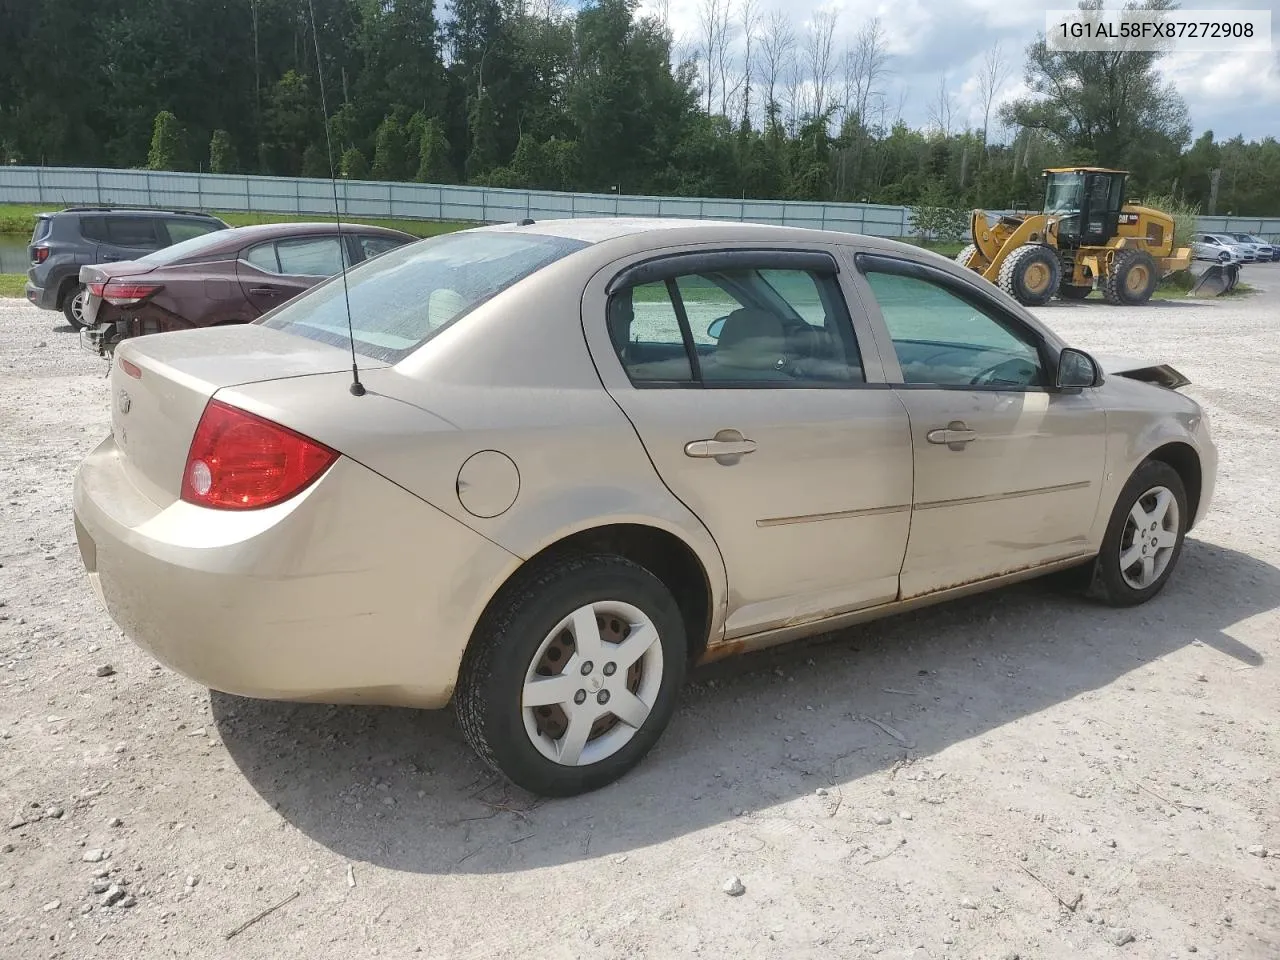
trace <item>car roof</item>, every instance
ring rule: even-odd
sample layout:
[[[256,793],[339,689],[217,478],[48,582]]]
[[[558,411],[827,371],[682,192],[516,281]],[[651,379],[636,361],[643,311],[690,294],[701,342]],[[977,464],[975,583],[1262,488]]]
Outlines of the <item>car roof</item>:
[[[235,227],[220,232],[218,245],[207,248],[208,251],[223,248],[237,248],[248,243],[305,236],[332,235],[338,233],[339,225],[332,221],[292,222],[263,224]],[[418,239],[407,233],[384,227],[343,222],[340,227],[343,233],[356,233],[382,236],[411,242]]]
[[[634,241],[631,245],[656,248],[674,244],[706,242],[775,242],[832,243],[855,242],[862,248],[890,252],[901,247],[899,242],[863,234],[751,222],[663,217],[587,217],[581,218],[498,224],[476,229],[491,232],[521,232],[578,240],[592,245],[618,241]]]
[[[91,214],[97,216],[121,216],[167,218],[197,218],[224,222],[211,212],[130,207],[90,206],[67,207],[60,211],[51,211],[37,215],[45,218],[73,214]]]

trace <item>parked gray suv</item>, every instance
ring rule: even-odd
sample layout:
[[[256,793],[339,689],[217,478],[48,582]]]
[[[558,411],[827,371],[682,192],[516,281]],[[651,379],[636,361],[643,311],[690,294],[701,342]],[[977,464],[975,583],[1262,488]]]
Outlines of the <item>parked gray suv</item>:
[[[74,328],[84,327],[84,289],[79,280],[80,266],[117,261],[133,260],[178,242],[229,227],[225,222],[209,214],[184,211],[102,207],[72,207],[59,212],[38,214],[28,251],[30,262],[25,289],[26,299],[42,309],[61,310]]]

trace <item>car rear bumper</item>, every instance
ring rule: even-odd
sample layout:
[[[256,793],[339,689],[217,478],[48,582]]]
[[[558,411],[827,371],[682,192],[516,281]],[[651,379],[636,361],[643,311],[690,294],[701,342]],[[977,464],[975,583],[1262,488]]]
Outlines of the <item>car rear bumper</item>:
[[[60,310],[57,300],[57,289],[53,287],[39,287],[27,280],[24,290],[27,301],[42,309],[51,310]]]
[[[456,521],[359,464],[343,457],[315,484],[282,505],[248,512],[215,511],[178,501],[161,507],[139,491],[113,438],[108,438],[79,467],[73,488],[75,527],[82,558],[94,587],[111,616],[135,642],[165,664],[204,686],[238,695],[269,699],[439,707],[448,703],[470,632],[492,592],[518,564],[518,559]]]

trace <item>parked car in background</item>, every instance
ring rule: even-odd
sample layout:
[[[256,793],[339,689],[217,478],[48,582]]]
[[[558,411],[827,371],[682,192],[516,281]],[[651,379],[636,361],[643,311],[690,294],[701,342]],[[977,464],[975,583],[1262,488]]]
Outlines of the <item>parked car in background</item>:
[[[177,243],[228,228],[228,224],[209,214],[176,210],[97,207],[73,207],[57,212],[40,213],[37,217],[28,251],[30,264],[25,292],[28,301],[43,309],[61,310],[74,328],[83,327],[84,290],[79,278],[80,268],[87,264],[132,260]]]
[[[1207,419],[1177,371],[1161,363],[1094,358],[1064,342],[1007,293],[951,260],[905,243],[853,234],[752,224],[652,219],[577,219],[480,228],[439,236],[387,253],[250,324],[138,338],[121,343],[110,369],[111,433],[80,466],[72,493],[78,546],[92,584],[114,619],[141,647],[198,682],[241,697],[456,708],[462,733],[485,761],[529,791],[563,796],[618,779],[655,744],[672,715],[689,666],[1078,565],[1092,597],[1119,607],[1150,601],[1170,582],[1184,539],[1211,503],[1217,458]],[[701,708],[682,736],[714,733],[717,722]],[[354,390],[353,352],[365,390]]]
[[[104,354],[128,337],[167,331],[249,322],[326,278],[387,251],[415,241],[413,235],[387,228],[354,224],[339,226],[333,222],[269,224],[235,228],[201,236],[131,261],[82,267],[79,280],[88,289],[81,342],[92,351]]]
[[[1239,263],[1252,262],[1256,257],[1231,237],[1223,234],[1194,234],[1192,241],[1193,257],[1198,260],[1211,260],[1223,263],[1232,262]]]
[[[1276,246],[1254,235],[1237,233],[1228,235],[1240,244],[1254,252],[1257,262],[1267,262],[1280,259],[1280,246]]]

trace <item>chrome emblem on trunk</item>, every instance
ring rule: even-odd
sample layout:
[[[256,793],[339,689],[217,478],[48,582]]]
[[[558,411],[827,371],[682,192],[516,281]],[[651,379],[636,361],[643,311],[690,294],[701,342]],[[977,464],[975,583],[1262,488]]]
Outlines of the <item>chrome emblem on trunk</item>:
[[[127,392],[122,390],[119,394],[117,404],[121,415],[128,414],[131,408],[131,400]]]

